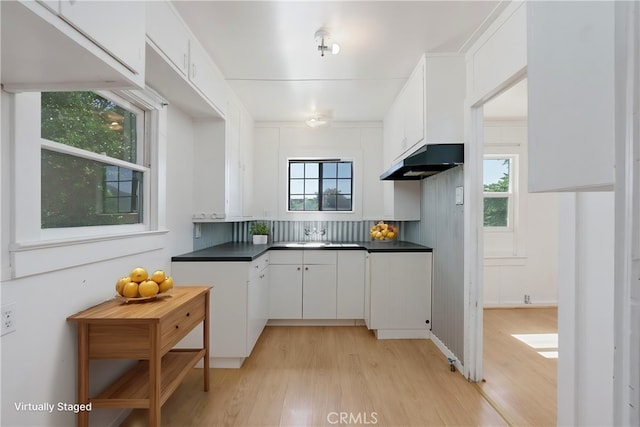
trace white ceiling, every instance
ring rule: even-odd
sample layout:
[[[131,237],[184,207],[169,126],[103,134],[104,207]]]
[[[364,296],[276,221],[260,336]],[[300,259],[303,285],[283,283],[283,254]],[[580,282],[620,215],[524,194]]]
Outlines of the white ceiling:
[[[176,8],[226,77],[232,87],[257,121],[303,121],[315,111],[328,113],[336,121],[358,121],[381,120],[417,62],[422,53],[464,52],[471,40],[479,34],[506,4],[499,1],[447,1],[301,1],[174,1]],[[313,36],[320,27],[326,27],[331,33],[333,41],[339,43],[342,49],[340,54],[320,56]]]

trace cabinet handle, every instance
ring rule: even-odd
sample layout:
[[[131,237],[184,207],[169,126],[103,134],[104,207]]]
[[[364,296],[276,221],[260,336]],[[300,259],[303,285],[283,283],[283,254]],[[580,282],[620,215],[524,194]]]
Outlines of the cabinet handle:
[[[187,60],[187,55],[185,52],[183,55],[183,68],[186,69],[187,69],[188,65]]]
[[[255,265],[254,268],[257,269],[260,267],[257,265]]]
[[[310,269],[307,267],[305,267],[305,270],[307,271]]]
[[[190,312],[187,312],[186,315],[188,318],[190,316]]]
[[[300,271],[302,269],[299,267],[297,267],[297,271]]]

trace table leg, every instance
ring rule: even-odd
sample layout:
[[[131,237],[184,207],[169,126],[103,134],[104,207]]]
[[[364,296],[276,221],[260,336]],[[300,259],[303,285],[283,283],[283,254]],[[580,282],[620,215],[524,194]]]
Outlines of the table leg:
[[[159,325],[154,323],[150,325],[150,342],[149,375],[149,411],[148,418],[150,427],[159,427],[161,422],[160,388],[161,386],[161,366],[160,343],[160,330]]]
[[[205,300],[205,315],[203,323],[203,346],[205,350],[204,361],[203,360],[204,370],[204,391],[207,392],[209,391],[210,382],[209,355],[209,338],[210,300],[210,291],[207,291],[204,296]]]
[[[79,404],[85,404],[89,403],[89,351],[88,324],[81,322],[78,325],[78,353],[77,368],[78,394],[77,398]],[[89,411],[78,411],[78,427],[87,427],[89,423]]]

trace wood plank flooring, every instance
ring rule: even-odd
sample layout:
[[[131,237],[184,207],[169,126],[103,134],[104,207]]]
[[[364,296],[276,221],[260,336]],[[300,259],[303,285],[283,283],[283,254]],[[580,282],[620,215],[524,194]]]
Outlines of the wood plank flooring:
[[[557,417],[557,359],[548,359],[537,353],[543,349],[535,349],[513,337],[512,334],[528,334],[557,333],[557,308],[522,308],[520,309],[484,309],[484,378],[486,382],[478,383],[484,393],[492,400],[511,423],[520,426],[555,426]]]
[[[202,392],[202,374],[195,368],[162,408],[162,426],[319,426],[342,425],[417,426],[504,426],[506,422],[481,395],[475,385],[466,381],[460,373],[450,372],[447,360],[430,340],[378,340],[364,327],[266,327],[252,354],[240,369],[212,369],[211,388],[208,393]],[[136,409],[121,426],[146,426],[146,411]],[[347,414],[344,423],[339,423],[341,411]]]

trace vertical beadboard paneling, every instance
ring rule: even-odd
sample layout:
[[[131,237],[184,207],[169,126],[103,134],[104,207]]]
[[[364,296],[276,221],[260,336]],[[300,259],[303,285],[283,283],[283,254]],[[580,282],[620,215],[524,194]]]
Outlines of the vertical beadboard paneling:
[[[201,237],[198,238],[194,238],[194,250],[198,250],[217,245],[233,241],[233,225],[230,223],[219,222],[221,223],[201,223]]]
[[[432,331],[449,350],[463,363],[464,349],[464,249],[463,205],[455,205],[455,187],[463,185],[463,167],[457,167],[428,178],[422,181],[421,222],[404,223],[405,229],[403,239],[434,248],[433,257],[432,316]]]

